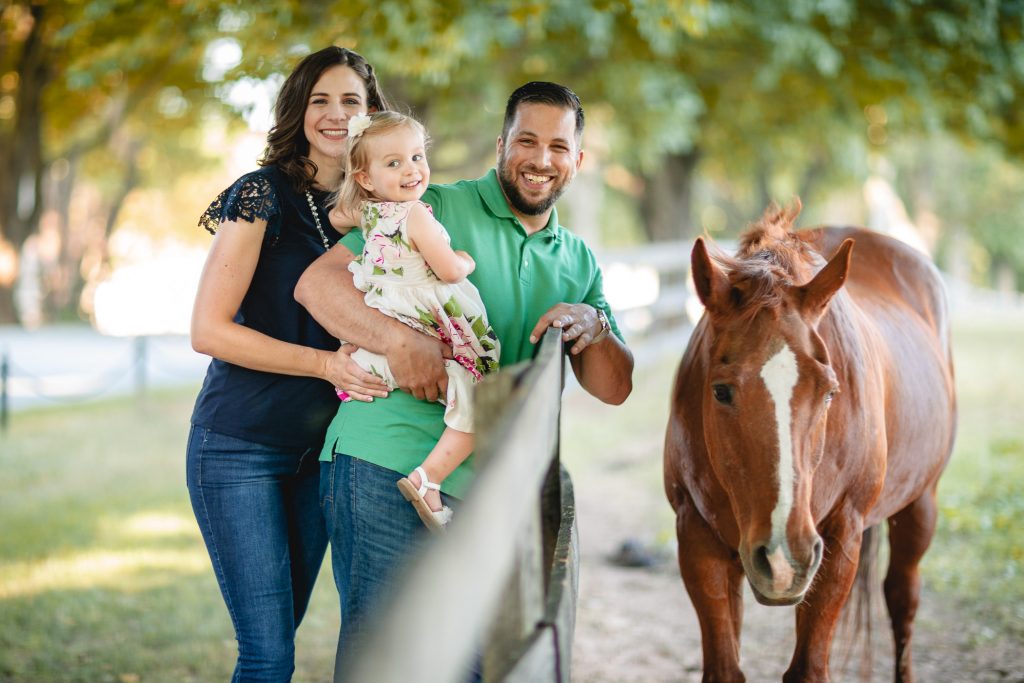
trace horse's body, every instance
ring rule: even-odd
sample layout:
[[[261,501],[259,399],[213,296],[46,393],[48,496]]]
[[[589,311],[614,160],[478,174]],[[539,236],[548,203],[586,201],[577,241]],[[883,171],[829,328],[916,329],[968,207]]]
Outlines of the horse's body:
[[[692,335],[677,375],[665,447],[665,488],[676,514],[680,571],[701,623],[705,681],[744,681],[738,662],[744,573],[760,603],[797,605],[797,643],[785,681],[829,681],[828,658],[837,619],[854,583],[864,531],[888,519],[891,557],[884,588],[895,640],[897,681],[913,681],[909,643],[919,594],[918,564],[935,532],[937,482],[952,449],[955,427],[955,403],[948,323],[942,284],[934,267],[917,252],[885,236],[855,228],[790,232],[797,210],[768,212],[743,238],[736,258],[712,257],[699,239],[692,256],[694,282],[707,310]]]

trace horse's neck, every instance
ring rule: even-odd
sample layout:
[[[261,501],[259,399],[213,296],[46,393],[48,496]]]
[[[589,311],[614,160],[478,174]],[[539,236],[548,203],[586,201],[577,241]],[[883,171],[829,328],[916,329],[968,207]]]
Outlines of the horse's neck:
[[[866,386],[874,385],[883,380],[876,352],[881,339],[877,330],[871,320],[844,289],[840,289],[833,298],[827,310],[818,325],[818,330],[829,351],[830,362],[841,383],[841,390],[852,405],[856,405]]]

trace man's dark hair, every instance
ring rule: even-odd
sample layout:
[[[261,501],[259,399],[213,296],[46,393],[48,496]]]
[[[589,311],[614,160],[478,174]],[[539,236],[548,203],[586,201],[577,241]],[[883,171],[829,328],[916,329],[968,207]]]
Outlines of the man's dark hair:
[[[568,109],[575,113],[575,139],[578,146],[581,139],[584,127],[584,113],[583,108],[577,95],[567,87],[551,82],[533,81],[519,87],[510,96],[507,102],[502,130],[502,138],[506,139],[519,106],[524,103],[534,103],[545,104]]]

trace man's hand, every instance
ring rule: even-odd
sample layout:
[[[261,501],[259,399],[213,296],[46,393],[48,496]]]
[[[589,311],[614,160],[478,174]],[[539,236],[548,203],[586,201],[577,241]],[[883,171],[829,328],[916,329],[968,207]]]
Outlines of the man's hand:
[[[351,399],[367,402],[372,401],[374,397],[384,398],[388,396],[388,389],[386,383],[378,377],[368,372],[362,368],[351,358],[351,354],[359,348],[352,344],[344,344],[338,351],[330,355],[327,360],[323,377],[337,388],[344,391]]]
[[[452,349],[440,340],[407,327],[408,332],[389,346],[385,355],[394,378],[399,387],[421,400],[437,401],[439,397],[446,397],[448,378],[444,365],[444,358],[453,358]]]
[[[601,331],[602,327],[595,308],[587,304],[577,304],[559,303],[552,307],[541,317],[530,335],[530,342],[536,344],[548,327],[562,328],[562,342],[575,339],[576,343],[570,349],[571,354],[576,355],[582,352]]]
[[[597,309],[587,304],[558,303],[541,317],[530,336],[531,343],[536,343],[548,327],[561,328],[563,341],[576,340],[571,349],[569,359],[573,370],[581,386],[593,396],[606,403],[617,405],[626,400],[632,389],[633,358],[627,347],[613,334],[602,335],[603,326],[599,319]],[[604,338],[594,342],[599,335]]]

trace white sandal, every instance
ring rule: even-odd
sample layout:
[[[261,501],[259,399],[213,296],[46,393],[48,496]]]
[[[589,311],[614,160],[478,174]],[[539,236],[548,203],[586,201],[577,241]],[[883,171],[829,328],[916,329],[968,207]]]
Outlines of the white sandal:
[[[442,532],[453,516],[453,511],[447,506],[443,506],[441,510],[437,511],[432,510],[426,502],[424,497],[429,490],[440,490],[440,486],[430,481],[423,467],[419,466],[413,471],[420,476],[421,484],[417,489],[409,478],[404,477],[398,481],[397,485],[405,499],[410,502],[425,525],[432,532]]]

